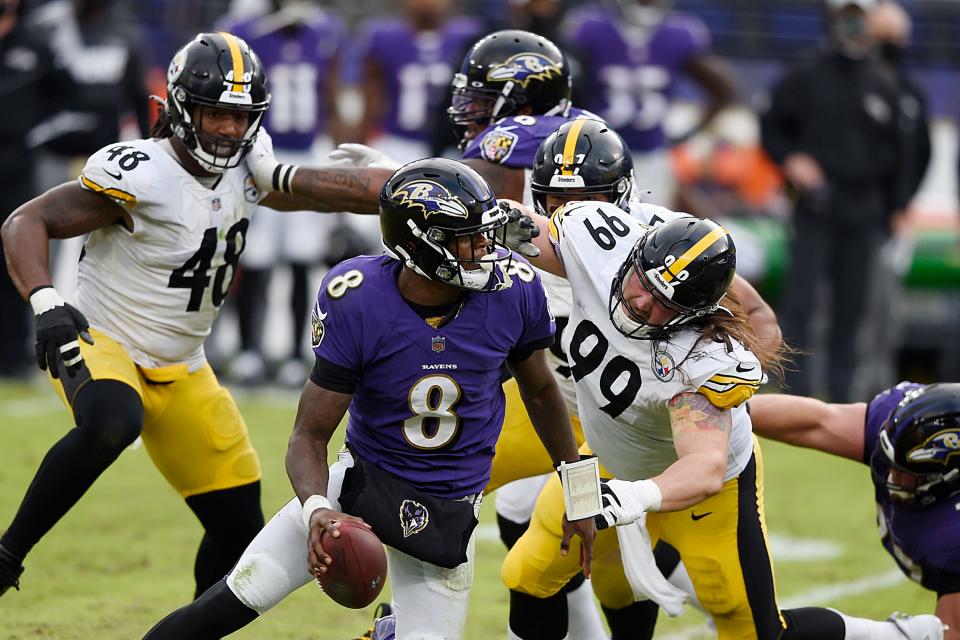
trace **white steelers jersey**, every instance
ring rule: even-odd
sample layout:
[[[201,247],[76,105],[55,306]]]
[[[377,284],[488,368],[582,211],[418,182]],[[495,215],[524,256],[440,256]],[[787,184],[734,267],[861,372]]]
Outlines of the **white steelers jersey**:
[[[734,341],[734,352],[728,353],[723,343],[697,341],[701,334],[693,329],[680,329],[667,341],[635,340],[622,335],[609,319],[609,299],[614,276],[645,229],[637,220],[611,204],[593,202],[569,204],[552,217],[550,233],[557,245],[571,286],[576,295],[561,346],[568,356],[576,386],[579,414],[587,441],[602,463],[617,477],[626,481],[655,477],[677,460],[667,408],[668,400],[683,392],[700,392],[719,408],[732,409],[733,427],[729,442],[726,480],[739,475],[752,454],[752,427],[744,402],[758,389],[763,374],[756,356]]]
[[[134,224],[132,233],[119,223],[93,231],[86,239],[78,271],[77,306],[92,324],[122,344],[137,364],[148,369],[186,362],[191,372],[205,363],[203,344],[235,277],[239,258],[244,248],[249,219],[262,196],[245,164],[225,171],[221,179],[208,189],[189,173],[168,153],[169,142],[152,139],[121,142],[104,147],[89,158],[79,178],[82,187],[110,198],[127,210]]]
[[[576,414],[577,410],[576,390],[565,352],[561,349],[564,332],[568,324],[571,311],[572,294],[568,280],[550,273],[537,269],[547,295],[549,310],[556,320],[557,326],[557,338],[553,346],[547,353],[548,364],[554,372],[565,400],[571,412]],[[661,206],[640,202],[637,198],[629,202],[629,213],[643,225],[654,226],[681,217],[689,217],[687,213],[676,212]]]

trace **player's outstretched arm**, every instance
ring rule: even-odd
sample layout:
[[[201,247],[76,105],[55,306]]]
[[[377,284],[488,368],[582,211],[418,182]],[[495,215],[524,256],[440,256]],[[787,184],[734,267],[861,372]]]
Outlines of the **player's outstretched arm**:
[[[782,340],[782,333],[775,312],[750,283],[740,276],[735,275],[730,287],[737,295],[743,304],[748,316],[751,326],[759,339],[770,344],[780,344]]]
[[[566,273],[563,263],[550,236],[550,222],[548,218],[537,213],[516,201],[507,199],[499,199],[500,203],[509,207],[506,241],[508,247],[526,257],[535,267],[564,278]]]
[[[328,487],[329,471],[327,463],[329,441],[346,412],[353,395],[327,390],[308,379],[302,392],[293,431],[289,441],[286,457],[286,469],[295,491],[303,506],[303,517],[308,530],[308,565],[316,578],[333,560],[323,549],[320,539],[324,529],[335,537],[339,537],[339,521],[352,520],[363,523],[362,519],[333,510],[326,496]]]
[[[329,166],[322,168],[298,167],[288,187],[289,192],[274,190],[272,180],[269,184],[271,192],[260,202],[265,206],[281,211],[300,211],[309,210],[321,212],[336,212],[347,211],[355,213],[377,215],[379,210],[379,192],[393,172],[385,169]]]
[[[510,362],[510,368],[517,381],[520,394],[532,423],[556,468],[562,462],[579,462],[579,455],[566,405],[556,380],[547,362],[544,350],[537,350],[521,362]],[[585,574],[589,577],[592,558],[592,551],[596,528],[592,517],[571,522],[564,520],[564,542],[568,544],[571,535],[580,536],[582,543],[581,565]]]
[[[104,196],[84,189],[75,182],[69,182],[53,188],[16,209],[2,226],[2,238],[8,271],[21,296],[26,300],[34,289],[51,283],[48,248],[48,239],[62,239],[80,236],[119,221],[123,222],[129,230],[133,228],[129,215],[123,208]]]
[[[763,394],[752,397],[749,402],[750,413],[754,432],[763,437],[802,447],[815,449],[853,460],[862,461],[864,449],[864,423],[866,412],[866,403],[844,404],[829,404],[815,399],[781,394]]]
[[[387,169],[347,167],[336,165],[320,168],[305,167],[280,163],[275,156],[270,135],[261,129],[246,161],[258,187],[269,194],[260,201],[264,206],[283,211],[314,210],[320,212],[334,212],[347,211],[366,214],[378,214],[379,192],[393,171]]]

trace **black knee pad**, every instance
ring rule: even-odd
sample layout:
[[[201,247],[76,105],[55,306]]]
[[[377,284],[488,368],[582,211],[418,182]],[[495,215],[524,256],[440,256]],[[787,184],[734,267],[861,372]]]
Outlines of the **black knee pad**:
[[[653,638],[659,607],[655,602],[649,600],[636,602],[621,609],[610,609],[606,607],[601,607],[607,620],[611,633],[611,640],[648,640]]]
[[[844,640],[846,633],[845,624],[842,617],[834,611],[825,608],[815,607],[807,607],[780,611],[787,625],[785,629],[777,636],[778,640]]]
[[[515,522],[497,513],[497,522],[501,540],[508,549],[512,548],[527,529],[531,521]]]
[[[509,623],[510,629],[515,635],[524,640],[561,640],[566,637],[568,630],[568,611],[566,595],[563,591],[547,598],[538,598],[518,591],[510,590],[510,606]]]
[[[264,518],[260,503],[261,491],[260,480],[246,485],[194,495],[186,498],[186,502],[201,522],[208,534],[218,538],[226,538],[240,540],[244,547],[264,526]]]
[[[104,453],[117,455],[125,448],[134,442],[142,430],[144,418],[143,402],[137,392],[127,384],[116,380],[92,380],[82,387],[77,393],[72,405],[78,433],[89,442],[93,443],[95,449]]]

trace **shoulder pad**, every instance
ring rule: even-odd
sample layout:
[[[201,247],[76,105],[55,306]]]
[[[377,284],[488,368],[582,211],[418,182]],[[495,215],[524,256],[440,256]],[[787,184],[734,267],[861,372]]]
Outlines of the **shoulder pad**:
[[[153,183],[155,172],[153,156],[162,151],[148,141],[138,140],[111,144],[101,149],[89,157],[78,179],[82,187],[110,198],[122,206],[129,208],[138,204],[138,199],[144,195]]]

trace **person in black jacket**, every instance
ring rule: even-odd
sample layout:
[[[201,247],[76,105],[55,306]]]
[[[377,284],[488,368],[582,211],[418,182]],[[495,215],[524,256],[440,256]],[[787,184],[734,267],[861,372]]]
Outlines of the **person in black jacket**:
[[[0,112],[3,116],[0,120],[0,224],[19,206],[34,196],[34,157],[27,141],[29,133],[49,111],[50,106],[64,106],[73,86],[70,76],[57,60],[45,40],[37,33],[25,26],[22,20],[24,8],[20,0],[0,0]],[[32,313],[15,288],[6,270],[3,251],[0,247],[0,379],[25,377],[32,373],[32,359],[29,354]]]
[[[888,73],[871,54],[873,43],[867,27],[867,11],[873,7],[873,0],[827,0],[828,45],[790,70],[773,89],[769,108],[761,117],[761,136],[764,149],[782,169],[794,200],[793,231],[780,315],[784,338],[801,350],[796,359],[796,367],[786,376],[790,392],[804,396],[820,390],[808,362],[819,284],[832,284],[825,364],[826,392],[832,402],[847,402],[855,361],[855,339],[865,313],[871,270],[887,232],[891,187],[903,175],[896,89]]]
[[[864,326],[860,336],[861,361],[855,380],[854,391],[857,398],[867,398],[894,384],[900,379],[896,370],[897,356],[901,343],[902,324],[896,311],[903,289],[903,278],[911,263],[914,243],[906,213],[912,198],[916,195],[931,160],[931,139],[928,122],[927,100],[921,88],[911,77],[905,65],[906,52],[910,44],[912,26],[909,14],[894,0],[882,0],[868,15],[869,30],[876,43],[876,51],[897,92],[898,117],[902,154],[902,171],[899,180],[889,182],[887,237],[875,266]]]

